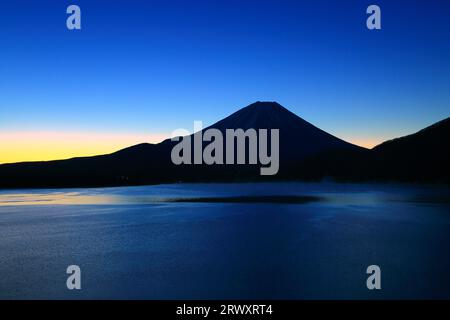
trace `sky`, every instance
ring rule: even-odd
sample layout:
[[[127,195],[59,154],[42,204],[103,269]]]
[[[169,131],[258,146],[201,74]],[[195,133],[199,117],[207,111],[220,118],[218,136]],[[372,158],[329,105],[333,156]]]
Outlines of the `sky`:
[[[345,0],[340,1],[228,0],[190,1],[152,0],[143,1],[59,0],[16,0],[2,3],[0,13],[0,163],[37,160],[48,160],[107,153],[141,142],[159,142],[177,128],[192,129],[193,121],[200,120],[209,125],[255,101],[276,101],[314,125],[342,139],[369,148],[383,141],[415,132],[450,115],[450,0],[383,1]],[[76,3],[81,9],[81,30],[68,30],[66,26],[66,7]],[[381,30],[368,30],[366,26],[366,7],[376,3],[381,9]]]

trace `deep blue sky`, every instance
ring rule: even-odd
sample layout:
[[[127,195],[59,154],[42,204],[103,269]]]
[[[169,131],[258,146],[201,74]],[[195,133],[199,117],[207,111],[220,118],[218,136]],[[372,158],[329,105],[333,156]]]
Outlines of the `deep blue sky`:
[[[450,1],[308,1],[220,0],[198,1],[154,1],[42,0],[2,2],[0,10],[0,130],[58,130],[150,133],[171,131],[180,127],[191,128],[195,119],[210,124],[256,100],[277,101],[308,121],[327,131],[347,140],[382,140],[413,132],[450,115]],[[369,31],[366,27],[366,9],[369,4],[378,4],[382,11],[382,31]],[[82,12],[82,31],[66,30],[66,7],[71,4],[80,5]]]

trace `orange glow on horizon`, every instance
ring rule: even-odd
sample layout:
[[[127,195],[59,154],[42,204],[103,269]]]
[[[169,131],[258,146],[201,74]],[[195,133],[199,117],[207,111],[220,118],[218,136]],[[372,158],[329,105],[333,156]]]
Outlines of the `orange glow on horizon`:
[[[346,141],[356,145],[359,146],[369,149],[371,149],[377,145],[378,145],[386,140],[381,139],[371,138],[342,138]]]
[[[43,161],[65,159],[76,157],[90,156],[111,153],[127,147],[141,143],[158,143],[170,136],[167,134],[152,134],[146,135],[142,134],[98,133],[53,132],[47,131],[25,131],[23,132],[0,132],[0,164],[9,163],[31,161]]]

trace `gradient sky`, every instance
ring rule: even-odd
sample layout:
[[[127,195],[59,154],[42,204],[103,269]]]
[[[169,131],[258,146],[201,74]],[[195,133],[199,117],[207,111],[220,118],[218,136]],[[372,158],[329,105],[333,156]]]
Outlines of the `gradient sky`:
[[[347,141],[370,147],[385,140],[414,132],[450,115],[450,1],[364,1],[360,0],[326,1],[241,0],[177,1],[164,0],[158,1],[40,0],[26,1],[17,0],[2,3],[0,13],[0,163],[29,160],[46,160],[111,152],[126,146],[141,142],[157,142],[179,127],[192,129],[193,120],[201,120],[208,125],[257,100],[277,101],[309,122]],[[366,7],[371,4],[379,4],[382,12],[382,31],[369,31],[366,27]],[[71,4],[80,5],[82,13],[82,31],[69,31],[66,27],[66,7]]]

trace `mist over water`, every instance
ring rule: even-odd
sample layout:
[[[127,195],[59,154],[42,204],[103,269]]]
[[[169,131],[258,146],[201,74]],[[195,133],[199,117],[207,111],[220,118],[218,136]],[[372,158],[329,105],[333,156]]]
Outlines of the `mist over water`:
[[[246,184],[182,184],[116,188],[37,190],[0,190],[0,298],[46,299],[111,298],[163,299],[206,299],[211,298],[234,299],[274,299],[433,298],[450,298],[450,232],[450,190],[446,187],[317,183],[250,183]],[[366,267],[373,264],[380,265],[382,273],[382,291],[369,291],[366,287]],[[82,291],[69,291],[66,287],[66,267],[73,264],[79,265],[82,272]]]

